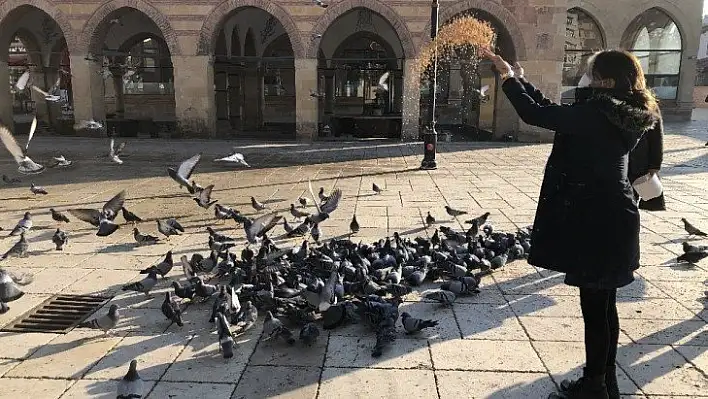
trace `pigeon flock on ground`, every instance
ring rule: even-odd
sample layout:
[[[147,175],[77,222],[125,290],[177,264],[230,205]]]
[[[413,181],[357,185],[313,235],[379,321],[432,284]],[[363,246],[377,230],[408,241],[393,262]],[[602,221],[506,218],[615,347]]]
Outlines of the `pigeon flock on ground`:
[[[285,217],[269,207],[269,201],[251,197],[251,205],[257,216],[251,217],[212,198],[214,185],[201,186],[191,178],[201,159],[200,153],[168,169],[167,174],[180,188],[185,187],[198,207],[214,210],[214,223],[227,224],[244,231],[245,243],[207,226],[204,233],[206,257],[197,253],[174,260],[172,250],[166,253],[163,260],[141,271],[142,280],[123,286],[122,290],[150,297],[160,278],[164,279],[177,266],[182,272],[179,278],[172,277],[171,290],[164,293],[161,310],[171,329],[185,325],[186,308],[194,304],[208,303],[208,313],[189,312],[190,322],[215,323],[220,354],[226,359],[234,357],[237,336],[257,326],[261,318],[264,339],[282,342],[283,350],[292,345],[313,345],[323,330],[330,330],[353,324],[365,324],[376,339],[371,351],[372,357],[379,357],[397,340],[400,326],[405,334],[414,334],[437,325],[437,320],[417,318],[414,314],[399,311],[403,298],[418,289],[421,297],[451,307],[458,297],[479,295],[481,279],[517,259],[525,258],[531,247],[531,225],[512,233],[495,230],[488,211],[463,223],[470,228],[459,231],[441,224],[430,237],[404,237],[396,233],[372,243],[356,242],[353,238],[361,230],[356,215],[352,215],[349,237],[325,240],[320,224],[336,212],[344,194],[338,187],[328,193],[323,186],[316,195],[308,180],[309,197],[303,195],[290,205]],[[157,219],[159,237],[139,231],[141,218],[126,208],[127,192],[120,191],[99,209],[73,208],[64,212],[50,207],[51,218],[60,226],[72,222],[70,216],[96,227],[96,236],[109,236],[122,227],[118,215],[132,226],[136,245],[153,245],[185,232],[185,228],[174,218]],[[21,287],[32,282],[32,275],[16,275],[0,267],[0,314],[9,311],[7,303],[19,299],[24,294]],[[20,238],[0,259],[28,256],[27,234],[33,228],[32,213],[26,212],[7,236]],[[118,398],[138,398],[143,396],[143,385],[134,359],[117,389]],[[108,335],[120,323],[121,309],[112,304],[107,312],[82,323],[77,327],[101,330]],[[696,262],[708,255],[708,246],[696,246],[686,242],[679,261]],[[59,227],[51,238],[58,251],[68,245],[70,235]],[[214,160],[249,166],[241,153]],[[453,219],[466,216],[469,212],[445,206],[445,213]],[[692,236],[708,236],[684,219],[685,229]],[[109,158],[116,162],[125,145],[115,147],[112,140]],[[302,238],[301,244],[278,246],[278,238]],[[48,195],[47,189],[31,184],[32,195]],[[439,221],[427,211],[425,227],[435,226]],[[371,188],[375,195],[386,191],[374,183]],[[17,184],[21,182],[3,175],[5,184]],[[28,163],[17,161],[21,170]]]

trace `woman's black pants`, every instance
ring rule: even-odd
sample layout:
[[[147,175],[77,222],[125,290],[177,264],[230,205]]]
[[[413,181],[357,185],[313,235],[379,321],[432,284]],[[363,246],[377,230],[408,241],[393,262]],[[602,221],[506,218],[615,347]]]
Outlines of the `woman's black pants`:
[[[616,304],[617,289],[605,290],[586,288],[580,288],[581,307],[585,326],[586,375],[595,376],[606,374],[609,367],[614,367],[617,351],[619,332],[619,322]]]

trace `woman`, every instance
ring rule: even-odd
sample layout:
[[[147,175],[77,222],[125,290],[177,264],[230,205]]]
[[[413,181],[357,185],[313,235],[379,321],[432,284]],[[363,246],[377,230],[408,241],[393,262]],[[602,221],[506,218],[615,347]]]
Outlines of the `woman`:
[[[524,123],[556,131],[553,147],[546,166],[532,234],[532,247],[528,260],[530,264],[551,270],[566,273],[565,283],[579,288],[581,306],[585,328],[586,364],[582,378],[576,381],[564,381],[561,385],[564,397],[572,399],[596,399],[619,398],[615,366],[619,327],[616,304],[616,289],[634,281],[633,272],[639,267],[639,215],[628,173],[629,154],[645,133],[654,127],[660,118],[656,100],[646,87],[643,73],[637,58],[624,51],[604,51],[597,54],[590,70],[592,93],[585,98],[579,98],[573,105],[561,106],[544,97],[531,83],[514,74],[513,68],[498,55],[485,51],[500,75],[503,90]]]
[[[657,174],[660,170],[663,159],[663,124],[660,118],[655,126],[644,135],[635,148],[630,154],[628,176],[631,182],[648,173]],[[663,211],[667,209],[663,192],[660,196],[646,201],[640,200],[639,205],[639,209],[650,211]]]

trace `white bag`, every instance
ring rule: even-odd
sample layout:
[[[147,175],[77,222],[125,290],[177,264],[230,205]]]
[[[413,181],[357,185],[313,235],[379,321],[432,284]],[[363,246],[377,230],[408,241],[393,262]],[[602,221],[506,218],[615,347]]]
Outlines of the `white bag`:
[[[657,174],[646,173],[647,174],[636,179],[632,184],[633,187],[644,201],[650,200],[660,196],[663,192],[663,186]]]

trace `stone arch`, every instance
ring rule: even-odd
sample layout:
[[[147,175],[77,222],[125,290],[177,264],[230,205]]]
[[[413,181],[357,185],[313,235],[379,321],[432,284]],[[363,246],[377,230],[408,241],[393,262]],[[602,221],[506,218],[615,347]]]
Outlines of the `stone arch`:
[[[21,9],[27,7],[34,8],[44,13],[54,20],[60,28],[65,39],[70,53],[72,53],[76,50],[77,40],[77,35],[65,14],[56,7],[54,3],[49,0],[5,0],[0,3],[0,40],[4,43],[6,39],[11,40],[11,38],[6,38],[5,35],[11,35],[15,32],[6,33],[3,28],[9,19],[16,12],[21,12]]]
[[[223,21],[234,11],[241,8],[249,7],[253,7],[261,9],[278,19],[290,39],[295,58],[302,58],[305,53],[305,51],[298,29],[289,13],[285,9],[278,5],[273,1],[267,0],[225,0],[213,9],[205,19],[201,29],[197,43],[196,54],[201,56],[213,54],[216,37],[221,29]]]
[[[440,26],[457,15],[466,11],[475,10],[483,11],[497,19],[499,26],[503,27],[511,38],[512,43],[514,47],[514,52],[518,61],[526,60],[527,55],[527,50],[522,32],[516,20],[511,12],[499,3],[486,0],[466,0],[456,2],[448,6],[441,7],[439,16]],[[431,28],[429,21],[423,31],[422,43],[427,43],[431,40],[429,36]]]
[[[644,3],[639,12],[632,14],[627,14],[629,17],[624,17],[620,25],[620,34],[623,40],[627,32],[627,30],[634,19],[648,11],[655,9],[666,14],[675,24],[681,36],[681,49],[682,53],[685,53],[690,41],[697,40],[686,31],[686,27],[682,24],[686,20],[681,9],[677,7],[673,7],[670,3],[653,0]]]
[[[417,55],[417,50],[411,34],[402,17],[390,7],[384,3],[378,0],[344,0],[327,8],[324,14],[318,18],[317,22],[313,28],[312,33],[324,34],[331,24],[338,18],[356,8],[365,8],[369,9],[383,17],[393,28],[397,35],[403,50],[405,59],[414,59]],[[307,53],[307,58],[316,59],[318,55],[320,41],[311,41]]]
[[[139,11],[152,20],[159,29],[168,47],[171,56],[176,56],[182,54],[176,32],[171,25],[167,16],[166,16],[155,7],[143,0],[111,0],[102,4],[89,18],[82,30],[82,36],[81,51],[92,53],[99,53],[103,45],[105,19],[113,12],[123,8],[131,8]]]
[[[607,47],[608,43],[608,39],[607,30],[605,26],[597,17],[598,14],[592,11],[586,7],[585,3],[581,6],[576,6],[568,7],[568,11],[575,10],[581,11],[591,19],[599,30],[604,47]]]

